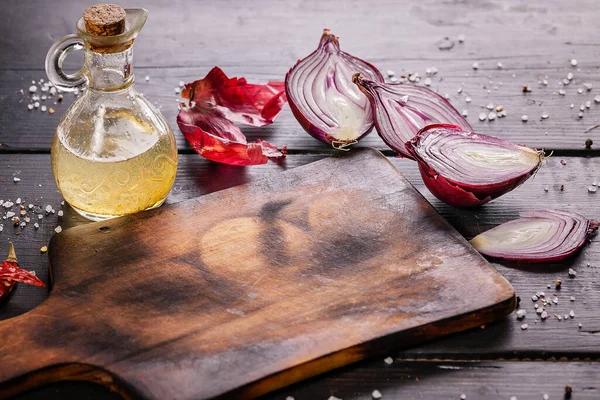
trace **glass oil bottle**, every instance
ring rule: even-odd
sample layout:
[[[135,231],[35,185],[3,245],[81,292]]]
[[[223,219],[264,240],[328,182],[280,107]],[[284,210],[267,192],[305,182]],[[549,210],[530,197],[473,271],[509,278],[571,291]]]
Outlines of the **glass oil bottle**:
[[[148,17],[145,9],[123,9],[119,6],[102,4],[88,8],[77,24],[77,34],[67,35],[54,44],[47,54],[46,69],[50,81],[61,91],[75,91],[87,87],[62,118],[55,132],[51,152],[52,168],[58,188],[68,204],[84,217],[98,221],[158,207],[163,204],[174,182],[178,159],[175,138],[169,126],[159,111],[134,89],[134,78],[132,64],[132,44]],[[62,69],[62,61],[69,51],[85,49],[84,67],[75,74],[66,74]]]

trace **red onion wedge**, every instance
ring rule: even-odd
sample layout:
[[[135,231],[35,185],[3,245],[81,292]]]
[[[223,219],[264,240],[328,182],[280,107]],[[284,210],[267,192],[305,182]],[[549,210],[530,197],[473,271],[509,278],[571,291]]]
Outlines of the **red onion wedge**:
[[[483,233],[471,239],[470,243],[481,253],[489,257],[518,262],[535,263],[560,261],[573,255],[584,245],[589,237],[594,234],[598,227],[598,221],[589,220],[578,214],[560,210],[545,210],[541,211],[530,211],[519,214],[522,218],[502,224]]]
[[[298,61],[286,76],[285,83],[286,93],[292,112],[303,128],[315,138],[331,145],[335,148],[345,150],[370,132],[373,127],[373,117],[369,100],[352,82],[352,75],[358,72],[368,78],[378,82],[383,82],[384,78],[378,70],[371,64],[342,51],[337,37],[325,29],[317,49],[307,57]]]
[[[205,78],[186,84],[181,94],[183,100],[177,118],[178,125],[183,134],[194,150],[202,156],[213,161],[233,165],[242,166],[264,164],[270,159],[278,159],[286,156],[286,146],[280,152],[277,147],[265,141],[257,140],[253,143],[248,143],[246,136],[233,122],[259,127],[271,124],[279,114],[286,100],[282,82],[269,82],[265,85],[251,84],[244,78],[229,78],[219,67],[214,67]]]
[[[410,141],[406,143],[406,149],[418,163],[423,180],[428,189],[440,200],[448,204],[459,207],[471,207],[483,204],[516,188],[536,172],[540,167],[544,157],[543,152],[500,139],[472,132],[466,132],[461,127],[447,124],[434,124],[424,128]]]
[[[353,76],[353,81],[371,101],[376,129],[383,140],[388,146],[401,155],[408,158],[414,158],[405,148],[405,143],[411,140],[419,130],[428,125],[440,123],[446,123],[456,125],[468,131],[474,130],[467,121],[446,99],[435,92],[424,87],[408,83],[385,83],[371,80],[358,73]]]

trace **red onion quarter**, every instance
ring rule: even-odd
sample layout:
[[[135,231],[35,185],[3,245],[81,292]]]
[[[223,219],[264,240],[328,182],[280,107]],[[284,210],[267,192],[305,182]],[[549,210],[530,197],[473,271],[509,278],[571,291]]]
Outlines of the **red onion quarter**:
[[[383,76],[373,65],[340,50],[338,37],[326,29],[321,38],[318,48],[307,57],[299,61],[287,74],[285,82],[286,93],[292,112],[303,128],[312,136],[339,149],[343,149],[355,143],[370,132],[373,127],[373,117],[371,107],[367,98],[352,81],[353,73],[359,73],[374,81],[383,82]]]
[[[516,188],[535,173],[540,166],[544,157],[542,152],[504,140],[472,132],[465,131],[459,126],[443,124],[433,124],[424,128],[410,141],[406,145],[406,149],[418,163],[423,180],[428,189],[440,200],[448,204],[459,207],[470,207],[483,204]]]
[[[542,211],[531,211],[520,213],[521,218],[502,224],[483,233],[473,238],[470,242],[479,252],[487,256],[511,261],[533,263],[560,261],[574,254],[585,244],[587,240],[598,228],[598,222],[589,220],[578,214],[560,210],[544,210]]]
[[[408,83],[385,83],[371,80],[357,73],[353,77],[353,82],[370,98],[374,116],[374,122],[379,135],[389,147],[401,155],[408,158],[413,158],[405,147],[405,143],[411,140],[421,128],[431,124],[442,123],[457,125],[468,131],[472,131],[472,127],[467,121],[446,99],[435,92],[424,87]]]

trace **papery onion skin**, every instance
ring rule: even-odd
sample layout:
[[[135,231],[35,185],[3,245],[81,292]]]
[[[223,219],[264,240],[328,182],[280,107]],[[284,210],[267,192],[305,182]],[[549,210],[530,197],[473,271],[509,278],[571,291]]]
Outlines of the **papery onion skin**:
[[[468,131],[473,131],[472,127],[459,111],[454,108],[449,101],[435,92],[425,87],[409,83],[384,83],[371,80],[358,73],[353,76],[353,81],[371,101],[375,126],[379,135],[387,145],[401,156],[412,159],[413,157],[404,145],[409,141],[423,128],[428,125],[441,123],[459,126]]]
[[[578,252],[598,229],[598,221],[590,220],[576,213],[560,210],[540,210],[520,213],[521,218],[500,225],[474,237],[470,242],[479,252],[491,258],[523,263],[542,263],[557,262],[569,258]],[[505,241],[498,241],[499,237],[504,237]]]
[[[285,84],[287,98],[293,114],[305,131],[315,138],[338,149],[345,149],[367,135],[373,129],[373,117],[368,98],[352,83],[352,74],[359,72],[378,82],[384,82],[382,74],[371,64],[340,50],[338,37],[325,28],[317,49],[292,67],[286,75]],[[335,104],[327,103],[327,100],[336,100]]]
[[[182,100],[177,118],[178,126],[191,147],[200,155],[212,161],[231,165],[244,166],[264,164],[270,159],[277,160],[285,157],[287,151],[285,145],[280,152],[275,145],[258,139],[253,143],[248,143],[246,136],[233,122],[259,127],[271,124],[279,114],[286,100],[283,82],[270,82],[265,85],[253,84],[248,83],[245,78],[229,78],[219,67],[214,67],[204,78],[185,85],[182,91]]]
[[[420,172],[425,184],[434,196],[451,206],[468,208],[482,205],[518,187],[536,172],[542,164],[544,156],[541,152],[500,139],[472,132],[467,132],[458,126],[446,124],[435,124],[424,127],[411,141],[406,143],[406,149],[418,163]],[[460,162],[455,153],[450,157],[442,159],[443,152],[438,148],[422,148],[423,144],[429,140],[428,135],[433,135],[434,138],[459,141],[464,141],[463,145],[467,145],[475,148],[476,145],[492,148],[519,151],[526,155],[529,163],[521,170],[508,173],[482,169],[480,164],[477,168],[467,166],[463,172],[456,168]],[[448,171],[441,173],[438,165],[434,167],[432,160],[441,163],[451,171],[454,169],[467,175],[463,176],[478,182],[469,182],[465,179],[458,179],[448,176]],[[429,150],[428,154],[434,152],[440,157],[435,159],[430,156],[427,160],[422,151]]]

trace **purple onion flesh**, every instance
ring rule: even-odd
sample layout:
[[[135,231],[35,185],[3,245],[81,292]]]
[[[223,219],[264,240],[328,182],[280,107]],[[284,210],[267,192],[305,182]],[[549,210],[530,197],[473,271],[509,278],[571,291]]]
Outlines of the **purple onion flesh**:
[[[540,211],[528,211],[520,214],[521,218],[502,224],[483,233],[471,239],[470,243],[481,253],[490,257],[510,261],[531,263],[554,262],[568,258],[576,253],[598,229],[598,221],[589,220],[577,213],[559,210],[544,210]]]
[[[440,200],[448,204],[459,207],[471,207],[483,204],[516,188],[536,172],[541,165],[544,157],[542,152],[501,139],[463,130],[460,126],[442,124],[425,126],[410,142],[406,143],[406,149],[418,163],[423,180],[428,189]]]
[[[373,127],[373,116],[369,100],[352,82],[353,73],[359,73],[377,82],[383,82],[383,76],[373,65],[340,50],[338,37],[326,29],[321,38],[318,48],[308,56],[300,61],[287,73],[285,81],[286,93],[292,112],[303,128],[312,136],[339,149],[343,149],[355,143],[370,132]]]
[[[413,158],[411,154],[405,149],[405,143],[409,141],[423,128],[428,125],[443,123],[459,126],[468,131],[472,131],[472,127],[468,122],[446,99],[430,89],[410,83],[386,83],[372,80],[358,73],[353,76],[353,82],[371,99],[376,128],[380,136],[389,147],[404,157]]]

